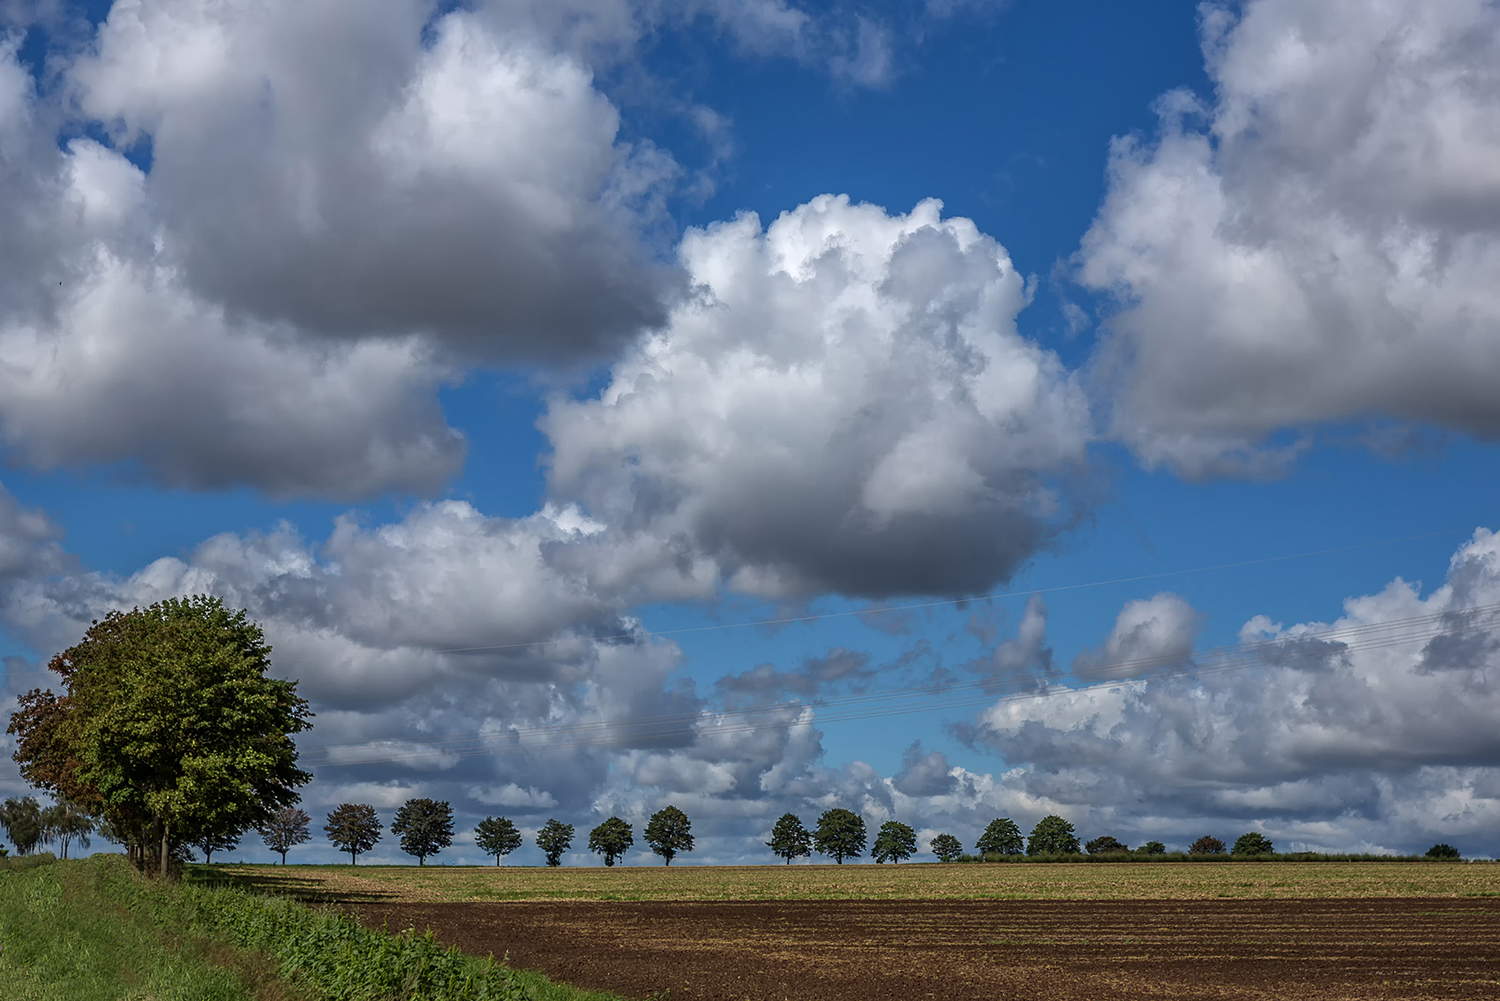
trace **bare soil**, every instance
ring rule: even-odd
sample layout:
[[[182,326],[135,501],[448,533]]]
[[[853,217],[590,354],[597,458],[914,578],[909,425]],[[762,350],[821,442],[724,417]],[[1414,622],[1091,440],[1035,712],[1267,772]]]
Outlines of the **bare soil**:
[[[697,902],[349,903],[367,926],[424,929],[474,955],[508,955],[512,964],[576,986],[646,998],[669,990],[671,1001],[864,1001],[1047,999],[1283,999],[1500,998],[1500,898],[1212,900],[852,900]]]

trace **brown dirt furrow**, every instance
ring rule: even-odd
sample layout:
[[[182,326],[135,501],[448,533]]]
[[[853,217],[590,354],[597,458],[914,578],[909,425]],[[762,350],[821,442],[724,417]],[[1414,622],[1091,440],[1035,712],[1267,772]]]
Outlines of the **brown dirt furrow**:
[[[1350,1001],[1365,999],[1500,998],[1500,899],[1392,899],[1072,901],[1030,900],[691,902],[363,903],[351,905],[370,926],[432,928],[440,939],[477,955],[508,955],[514,965],[543,971],[556,980],[639,998],[670,989],[672,1001],[883,1001],[932,998],[954,1001],[1130,999],[1306,999]]]

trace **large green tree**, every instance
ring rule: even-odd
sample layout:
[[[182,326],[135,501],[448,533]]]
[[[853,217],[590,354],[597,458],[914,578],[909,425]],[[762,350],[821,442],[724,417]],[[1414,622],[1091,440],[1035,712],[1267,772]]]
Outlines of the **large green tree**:
[[[452,844],[453,826],[453,816],[450,802],[424,798],[415,798],[408,801],[399,809],[391,826],[392,833],[400,836],[400,846],[405,853],[419,857],[419,866],[425,864],[425,858],[436,854]]]
[[[1274,843],[1259,832],[1248,832],[1243,834],[1236,840],[1231,852],[1236,855],[1248,856],[1269,855],[1274,854]]]
[[[810,856],[812,850],[811,835],[805,828],[799,817],[792,813],[785,813],[772,828],[771,838],[766,844],[777,856],[785,859],[788,865],[794,858]]]
[[[911,857],[916,852],[916,837],[912,827],[896,821],[885,821],[878,830],[871,854],[877,863],[891,862],[895,863]]]
[[[674,857],[681,852],[691,852],[694,848],[694,840],[691,830],[691,822],[685,813],[674,806],[669,805],[658,811],[649,819],[644,834],[645,842],[652,852],[662,857],[665,865],[669,865]]]
[[[1068,820],[1056,815],[1049,815],[1038,822],[1028,838],[1026,849],[1026,855],[1078,854],[1081,847],[1073,826]]]
[[[372,805],[343,803],[328,815],[324,830],[330,842],[342,852],[348,852],[351,856],[351,865],[357,864],[357,856],[372,849],[380,841],[382,827],[375,809]]]
[[[1019,827],[1009,818],[997,818],[990,823],[976,844],[976,850],[981,856],[986,854],[1007,855],[1022,855],[1025,851],[1025,842]]]
[[[865,849],[867,840],[865,824],[861,816],[843,808],[832,808],[821,815],[812,837],[814,845],[819,852],[834,859],[837,864],[842,864],[846,858],[859,858]]]
[[[537,846],[544,852],[547,866],[556,867],[561,864],[561,858],[571,847],[574,830],[573,825],[560,822],[554,818],[549,820],[538,832],[536,839]]]
[[[476,826],[475,833],[476,846],[489,855],[494,855],[498,867],[501,857],[509,854],[522,844],[522,837],[512,821],[506,818],[487,817]]]
[[[94,622],[78,644],[56,655],[48,666],[61,680],[63,695],[37,689],[23,696],[7,730],[18,737],[15,757],[27,781],[81,805],[125,839],[138,863],[156,859],[164,875],[173,849],[207,836],[258,827],[298,799],[297,789],[312,777],[296,766],[297,751],[291,736],[310,727],[311,713],[292,682],[268,677],[271,651],[260,628],[242,611],[230,611],[217,597],[197,596],[170,599],[127,612],[115,611]]]
[[[619,817],[612,816],[591,831],[589,839],[589,850],[603,856],[606,866],[612,867],[618,859],[634,844],[632,826]]]

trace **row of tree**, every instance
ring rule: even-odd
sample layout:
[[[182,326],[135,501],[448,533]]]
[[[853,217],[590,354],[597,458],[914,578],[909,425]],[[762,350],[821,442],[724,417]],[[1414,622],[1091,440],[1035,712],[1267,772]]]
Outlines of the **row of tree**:
[[[1133,850],[1111,835],[1103,835],[1081,844],[1072,823],[1057,815],[1049,815],[1037,823],[1029,836],[1024,837],[1018,825],[1009,818],[997,818],[990,823],[975,845],[975,853],[979,856],[1061,855],[1087,853],[1091,855],[1116,855],[1123,854],[1158,855],[1167,853],[1166,845],[1159,841],[1149,841]],[[934,837],[929,844],[930,850],[943,862],[954,862],[965,855],[962,843],[953,834],[943,833]],[[1273,854],[1274,846],[1271,840],[1256,832],[1248,832],[1236,840],[1233,854],[1249,856]],[[1196,840],[1189,848],[1189,854],[1223,854],[1226,850],[1225,842],[1210,835]]]
[[[75,842],[84,850],[90,846],[90,836],[96,832],[95,820],[75,804],[62,799],[44,809],[33,796],[7,799],[0,808],[0,825],[20,855],[29,854],[42,845],[57,843],[65,860],[71,845]]]

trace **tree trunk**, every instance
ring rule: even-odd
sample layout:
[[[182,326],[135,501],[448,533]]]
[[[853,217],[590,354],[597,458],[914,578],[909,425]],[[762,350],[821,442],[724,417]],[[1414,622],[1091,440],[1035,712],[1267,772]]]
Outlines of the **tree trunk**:
[[[357,856],[356,852],[351,851],[351,867],[357,864],[356,860]]]
[[[167,875],[169,855],[169,841],[170,823],[163,822],[161,845],[160,876],[164,881]]]

